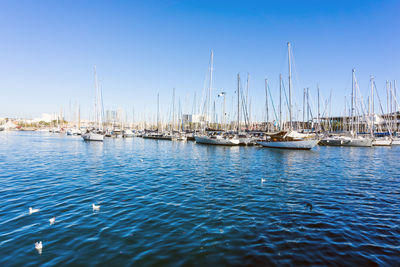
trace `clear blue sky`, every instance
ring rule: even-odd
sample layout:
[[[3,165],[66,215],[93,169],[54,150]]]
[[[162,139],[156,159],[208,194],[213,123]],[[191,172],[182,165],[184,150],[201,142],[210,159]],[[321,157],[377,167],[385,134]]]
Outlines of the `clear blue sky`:
[[[154,113],[156,109],[156,93],[160,92],[162,111],[166,112],[172,99],[172,88],[176,88],[177,100],[180,95],[184,110],[191,110],[194,91],[199,101],[208,69],[210,49],[214,49],[214,96],[222,90],[227,91],[229,106],[236,86],[236,74],[241,73],[243,79],[250,72],[250,91],[254,114],[261,118],[264,101],[264,79],[269,78],[273,95],[277,97],[279,72],[287,79],[286,44],[289,40],[293,45],[295,63],[294,82],[294,95],[299,106],[302,101],[302,88],[310,87],[312,95],[316,99],[316,84],[320,86],[322,98],[327,98],[331,89],[333,93],[333,112],[338,114],[344,111],[344,95],[349,95],[351,87],[351,69],[355,67],[362,94],[367,98],[369,75],[375,75],[377,84],[382,93],[385,80],[399,79],[400,15],[400,1],[373,1],[365,0],[339,1],[128,1],[6,1],[0,1],[0,117],[11,116],[38,116],[42,113],[59,112],[61,105],[66,112],[70,101],[80,101],[84,118],[92,108],[94,86],[93,77],[93,65],[97,65],[99,79],[102,83],[105,109],[136,109],[136,115],[144,111]]]

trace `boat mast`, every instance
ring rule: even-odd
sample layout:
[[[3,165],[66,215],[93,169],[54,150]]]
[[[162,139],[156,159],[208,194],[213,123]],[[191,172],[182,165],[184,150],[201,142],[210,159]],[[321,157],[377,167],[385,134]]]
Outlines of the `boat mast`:
[[[281,109],[282,103],[282,74],[280,74],[279,77],[279,82],[280,80],[279,85],[279,127],[280,129],[278,130],[282,130],[282,107]]]
[[[210,110],[211,102],[211,93],[212,87],[213,65],[213,50],[211,50],[210,63],[210,72],[209,89],[208,97],[207,114],[208,123],[210,126],[211,122]]]
[[[307,129],[311,128],[310,127],[310,119],[309,117],[310,113],[311,109],[310,111],[309,98],[309,88],[306,89],[306,93],[307,107],[306,105],[307,113]]]
[[[288,68],[289,74],[288,78],[289,86],[289,126],[290,132],[292,129],[292,104],[291,93],[292,95],[291,88],[291,66],[290,49],[290,42],[287,43],[288,51]]]
[[[159,112],[160,114],[159,109],[159,93],[157,93],[157,132],[159,133],[160,124],[159,121],[159,114],[160,116]]]
[[[344,109],[343,118],[343,131],[347,131],[348,127],[347,121],[348,122],[346,118],[347,116],[347,100],[345,95],[344,99],[345,97],[344,107],[345,105]]]
[[[389,111],[390,113],[389,109],[390,111],[389,106],[389,82],[387,79],[386,83],[386,87],[387,101],[387,105],[386,110],[387,108],[387,113],[386,118],[387,124],[388,125],[389,120]],[[387,126],[387,128],[389,127]]]
[[[99,127],[100,131],[103,131],[103,127],[104,111],[104,106],[103,102],[102,87],[100,83],[100,89],[99,87],[100,92],[100,96],[99,103],[101,110],[99,114],[100,118],[99,116]]]
[[[245,101],[246,107],[245,106],[246,113],[245,117],[247,118],[247,124],[246,126],[247,130],[250,124],[250,114],[251,104],[249,102],[249,80],[250,76],[248,72],[247,74],[247,78],[246,91],[246,97]]]
[[[78,104],[78,127],[79,131],[81,127],[80,116],[80,104]]]
[[[173,104],[172,119],[172,130],[171,130],[173,134],[175,123],[175,88],[173,88],[173,101],[172,106]]]
[[[239,134],[240,128],[240,76],[241,75],[237,74],[237,97],[238,95],[237,102],[237,134]]]
[[[265,102],[266,108],[266,130],[268,133],[269,129],[269,115],[268,98],[268,81],[269,80],[265,79],[265,88],[266,98]]]
[[[351,130],[353,133],[354,129],[354,123],[353,119],[354,111],[354,74],[355,70],[353,68],[352,71],[352,84],[351,101],[351,115],[350,113],[351,119]]]
[[[374,113],[374,93],[373,86],[374,82],[374,78],[371,74],[370,80],[371,86],[371,102],[370,100],[371,105],[370,109],[371,113],[371,137],[375,136],[374,135],[374,122],[375,118]]]
[[[397,135],[398,125],[397,115],[398,116],[397,114],[398,110],[397,112],[398,106],[397,95],[396,84],[396,80],[393,81],[394,91],[394,102],[395,100],[394,106],[395,104],[394,109],[394,119],[396,135]]]
[[[95,103],[94,117],[95,121],[94,122],[95,127],[97,126],[98,118],[98,111],[97,102],[98,86],[97,79],[96,64],[94,67],[95,84],[95,92],[94,105]]]
[[[319,86],[317,83],[317,87],[318,101],[318,127],[321,128],[320,121],[320,97],[319,90]]]
[[[302,126],[304,130],[305,128],[305,109],[306,109],[305,105],[306,93],[306,88],[304,88],[303,91],[303,124]]]

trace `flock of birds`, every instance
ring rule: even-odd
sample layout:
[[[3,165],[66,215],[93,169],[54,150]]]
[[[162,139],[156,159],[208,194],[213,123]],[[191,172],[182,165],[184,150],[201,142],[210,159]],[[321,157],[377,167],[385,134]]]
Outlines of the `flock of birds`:
[[[42,254],[43,245],[41,240],[40,242],[35,242],[35,249],[39,252],[37,253]],[[40,209],[34,209],[31,207],[29,207],[29,215],[36,213],[40,211]],[[93,211],[99,211],[100,209],[100,205],[95,205],[93,202],[92,207]],[[53,217],[49,219],[50,226],[51,224],[52,226],[55,222],[56,217]],[[307,202],[305,203],[306,207],[310,209],[311,212],[312,208],[312,204],[309,202]],[[265,178],[261,178],[261,183],[267,182]]]
[[[35,242],[35,249],[39,252],[37,253],[42,254],[42,252],[43,246],[42,241],[38,241],[40,242]],[[29,207],[29,215],[31,215],[40,211],[40,209],[34,209],[31,207]],[[92,207],[93,211],[99,211],[100,209],[100,205],[95,205],[93,202]],[[49,219],[50,226],[51,225],[53,225],[55,223],[56,217],[53,217]]]

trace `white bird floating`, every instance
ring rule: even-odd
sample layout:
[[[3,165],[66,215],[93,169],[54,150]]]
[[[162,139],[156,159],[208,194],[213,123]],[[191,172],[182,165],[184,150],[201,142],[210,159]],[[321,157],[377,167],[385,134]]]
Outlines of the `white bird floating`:
[[[40,209],[32,209],[32,207],[29,207],[29,215],[33,214],[34,213],[39,212]]]
[[[266,182],[266,179],[265,178],[261,178],[261,183]]]
[[[37,253],[42,254],[42,247],[43,249],[42,241],[38,241],[40,242],[35,242],[35,249],[39,252]]]
[[[139,160],[142,162],[145,160],[141,159]]]
[[[100,209],[100,205],[97,205],[97,206],[94,204],[92,204],[93,211],[99,211]]]
[[[49,219],[50,225],[54,224],[55,222],[56,217],[51,218]]]

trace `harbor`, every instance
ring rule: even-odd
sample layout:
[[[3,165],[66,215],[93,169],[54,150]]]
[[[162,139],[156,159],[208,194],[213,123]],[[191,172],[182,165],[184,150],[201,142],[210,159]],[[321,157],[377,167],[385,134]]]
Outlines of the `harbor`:
[[[176,112],[176,103],[175,89],[173,89],[169,121],[163,124],[161,117],[169,117],[160,115],[160,97],[157,93],[157,106],[155,123],[144,121],[134,124],[134,112],[132,116],[132,121],[128,122],[126,112],[119,110],[119,116],[115,111],[111,119],[109,110],[105,119],[103,93],[98,81],[96,66],[94,68],[94,111],[92,115],[93,121],[87,120],[85,126],[81,126],[79,106],[75,105],[72,121],[66,121],[62,114],[56,115],[57,120],[52,120],[52,127],[43,127],[42,121],[36,124],[32,123],[27,127],[27,121],[23,120],[15,123],[8,119],[0,126],[1,130],[23,130],[43,131],[71,135],[81,135],[84,141],[104,141],[104,137],[124,138],[141,137],[147,139],[177,141],[194,141],[199,144],[231,146],[259,146],[278,149],[290,149],[309,150],[317,145],[330,146],[364,147],[400,145],[400,139],[397,135],[400,123],[400,106],[397,100],[397,92],[396,79],[391,82],[387,81],[384,88],[386,93],[386,104],[381,100],[377,86],[372,75],[369,82],[370,88],[369,95],[363,97],[353,68],[351,74],[351,97],[349,105],[345,97],[343,116],[327,117],[331,112],[332,91],[324,106],[320,104],[320,91],[317,87],[317,110],[313,109],[309,88],[304,88],[302,107],[302,121],[296,120],[301,110],[294,114],[292,99],[292,59],[291,44],[287,42],[288,73],[287,92],[280,73],[279,78],[279,95],[278,116],[267,79],[265,79],[265,105],[264,115],[265,121],[258,121],[252,122],[250,115],[252,111],[248,96],[249,88],[249,75],[247,76],[246,95],[241,80],[240,74],[237,74],[236,107],[231,106],[231,110],[236,109],[229,114],[230,122],[227,118],[225,92],[218,93],[217,97],[223,97],[223,106],[221,110],[221,114],[217,114],[215,106],[215,97],[212,93],[213,87],[213,71],[214,53],[211,49],[209,72],[209,87],[204,89],[205,97],[199,108],[201,114],[183,114],[180,101]],[[285,95],[286,105],[282,105],[282,95]],[[282,120],[282,113],[286,114],[286,120]],[[193,110],[198,109],[194,100]],[[269,119],[274,115],[276,119]]]
[[[399,1],[390,0],[376,1],[295,1],[209,1],[112,1],[21,0],[0,2],[0,204],[0,266],[256,266],[400,266],[400,98],[398,86],[400,75]]]

